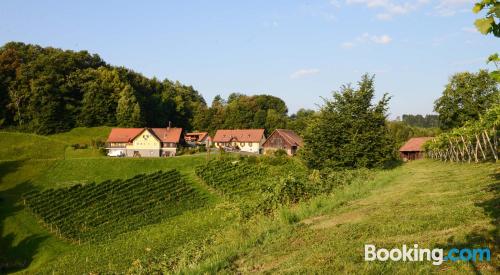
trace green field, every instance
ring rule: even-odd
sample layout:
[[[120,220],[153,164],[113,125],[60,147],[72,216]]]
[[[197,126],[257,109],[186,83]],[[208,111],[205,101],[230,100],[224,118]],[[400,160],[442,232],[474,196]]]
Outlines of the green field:
[[[13,144],[0,152],[0,211],[0,271],[45,274],[124,273],[178,272],[189,273],[220,272],[225,273],[276,272],[299,273],[429,273],[439,271],[450,273],[495,273],[499,265],[499,168],[498,164],[454,164],[425,160],[408,163],[394,169],[358,173],[336,173],[319,181],[317,172],[308,170],[295,160],[282,163],[264,159],[257,164],[232,162],[241,168],[236,178],[229,166],[223,173],[211,172],[200,178],[195,172],[197,167],[206,163],[206,155],[194,155],[163,159],[141,159],[111,158],[88,154],[78,157],[68,157],[67,151],[70,144],[86,144],[95,135],[106,135],[105,129],[81,129],[55,136],[42,137],[15,133],[0,133],[1,144]],[[48,190],[119,179],[126,180],[140,174],[148,174],[177,169],[188,185],[206,194],[207,202],[200,207],[116,233],[111,239],[79,244],[69,241],[50,231],[24,204],[22,195],[33,190]],[[489,246],[492,251],[492,262],[475,264],[446,262],[439,267],[429,263],[363,262],[363,246],[366,242],[387,248],[417,243],[422,247],[438,248]],[[263,214],[258,212],[248,215],[247,204],[242,202],[248,191],[250,198],[270,199],[266,186],[290,183],[300,179],[308,181],[318,191],[304,195],[301,202],[279,206],[272,212]],[[279,189],[277,195],[288,194],[289,189]],[[253,196],[259,191],[263,196]]]

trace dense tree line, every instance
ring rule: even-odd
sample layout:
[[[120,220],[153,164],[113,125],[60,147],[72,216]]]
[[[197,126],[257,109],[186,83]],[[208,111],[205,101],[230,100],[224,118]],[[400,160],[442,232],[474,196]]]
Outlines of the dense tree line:
[[[212,133],[217,129],[234,129],[257,128],[265,128],[267,134],[271,133],[274,129],[287,127],[288,119],[288,109],[284,101],[280,98],[268,95],[256,95],[250,96],[232,92],[226,100],[219,96],[215,97],[210,107],[201,106],[195,119],[196,128],[200,130],[206,130]]]
[[[305,120],[315,112],[302,110],[295,116],[288,118],[288,109],[284,101],[279,98],[268,95],[259,95],[249,96],[237,93],[231,94],[226,100],[217,95],[209,107],[199,92],[192,87],[168,80],[151,79],[126,68],[109,65],[97,55],[82,51],[78,52],[15,42],[10,42],[0,48],[0,127],[9,127],[40,134],[49,134],[68,130],[74,127],[111,126],[134,127],[164,127],[170,121],[172,125],[190,130],[204,130],[213,133],[216,129],[227,128],[265,128],[268,134],[276,128],[286,128],[290,119],[292,127],[300,132],[307,126]]]
[[[168,80],[149,79],[129,69],[107,65],[98,55],[82,51],[77,52],[21,43],[11,42],[0,48],[0,127],[14,127],[21,130],[44,134],[63,131],[79,126],[89,127],[102,125],[132,127],[163,127],[170,121],[175,125],[189,129],[193,127],[197,109],[206,105],[202,96],[192,87]]]
[[[396,144],[398,148],[411,138],[414,137],[432,137],[436,136],[441,133],[440,129],[436,127],[430,128],[419,127],[413,126],[408,125],[405,121],[387,121],[387,125],[389,132]]]
[[[439,127],[439,116],[437,115],[433,115],[429,114],[424,116],[419,114],[415,115],[411,114],[403,114],[402,117],[402,121],[408,125],[411,126],[425,128],[432,128]]]

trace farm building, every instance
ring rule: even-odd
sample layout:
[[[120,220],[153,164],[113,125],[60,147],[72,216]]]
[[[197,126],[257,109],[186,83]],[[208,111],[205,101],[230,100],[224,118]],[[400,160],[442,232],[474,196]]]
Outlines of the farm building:
[[[234,130],[217,130],[217,131],[213,139],[214,144],[218,148],[222,148],[226,150],[231,150],[247,152],[260,154],[262,150],[262,145],[265,140],[264,129],[236,129]]]
[[[412,138],[407,141],[399,150],[400,154],[400,157],[404,160],[411,160],[420,159],[424,157],[424,151],[423,144],[427,141],[433,138],[431,137],[415,137],[417,138]]]
[[[193,133],[189,133],[185,134],[184,138],[187,144],[194,146],[201,145],[210,146],[212,140],[208,133],[209,132],[191,132]]]
[[[175,156],[180,145],[184,143],[182,135],[182,128],[173,128],[168,127],[164,128],[113,128],[107,139],[107,144],[108,156],[146,157]]]
[[[283,129],[276,129],[266,140],[263,145],[264,153],[275,151],[281,149],[286,151],[288,155],[292,156],[296,154],[297,150],[303,145],[303,141],[301,137],[291,130]]]

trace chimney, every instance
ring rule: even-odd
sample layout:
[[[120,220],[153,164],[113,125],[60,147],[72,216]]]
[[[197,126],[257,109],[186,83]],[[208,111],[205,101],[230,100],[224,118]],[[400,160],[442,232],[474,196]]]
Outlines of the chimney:
[[[171,126],[171,121],[168,121],[167,131],[168,130],[170,130]]]

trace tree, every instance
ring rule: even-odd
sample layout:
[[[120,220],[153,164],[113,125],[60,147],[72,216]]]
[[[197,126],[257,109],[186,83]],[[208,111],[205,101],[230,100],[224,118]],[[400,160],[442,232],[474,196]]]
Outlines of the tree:
[[[299,109],[296,114],[294,114],[290,116],[287,124],[287,128],[292,130],[302,136],[305,132],[308,126],[312,121],[317,113],[313,110],[303,109]]]
[[[398,147],[402,145],[412,137],[430,137],[435,136],[441,133],[441,130],[438,128],[432,128],[426,127],[426,128],[411,126],[404,122],[400,121],[388,121],[387,125],[390,134]]]
[[[374,77],[364,74],[356,89],[348,85],[342,86],[339,92],[333,92],[333,99],[325,99],[325,104],[321,108],[317,119],[313,120],[304,137],[304,147],[301,155],[309,167],[319,169],[327,167],[348,167],[352,168],[359,167],[380,167],[393,158],[395,146],[386,126],[386,114],[389,98],[386,93],[378,103],[372,104],[374,96]]]
[[[270,134],[271,133],[276,129],[281,129],[286,128],[287,119],[286,116],[280,115],[276,110],[272,109],[268,109],[267,112],[266,120],[265,124],[266,134]]]
[[[446,86],[442,96],[435,102],[434,110],[439,114],[440,127],[445,130],[463,126],[467,120],[478,120],[480,115],[495,104],[500,104],[499,99],[499,92],[497,82],[484,69],[476,73],[465,72],[456,74],[451,77],[449,82]]]
[[[403,122],[410,126],[414,126],[418,127],[429,128],[438,127],[439,125],[439,119],[438,115],[427,115],[423,116],[421,115],[403,114],[402,119]]]
[[[116,119],[119,126],[124,127],[143,127],[144,125],[142,118],[140,106],[136,98],[130,85],[126,85],[124,89],[120,92],[120,98],[118,102],[116,113]]]
[[[91,127],[105,125],[111,126],[116,125],[116,111],[118,100],[121,92],[127,84],[121,81],[117,70],[101,67],[96,70],[92,69],[82,72],[81,78],[82,76],[85,80],[82,84],[83,97],[81,105],[81,110],[77,118],[77,125],[87,127]]]

